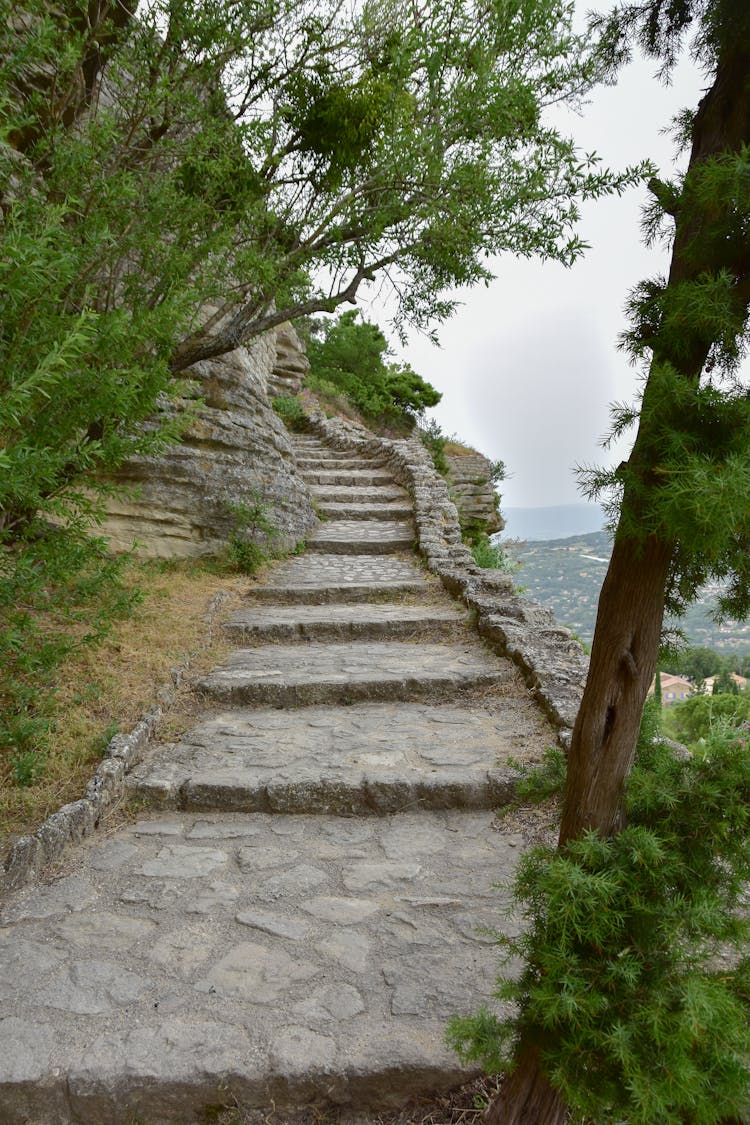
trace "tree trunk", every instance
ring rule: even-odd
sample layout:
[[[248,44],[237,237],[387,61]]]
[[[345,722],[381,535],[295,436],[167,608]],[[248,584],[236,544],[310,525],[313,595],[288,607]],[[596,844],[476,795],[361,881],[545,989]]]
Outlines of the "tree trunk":
[[[530,1125],[537,1122],[543,1122],[547,1125],[563,1125],[566,1118],[566,1107],[560,1096],[549,1083],[539,1066],[537,1049],[531,1048],[521,1054],[513,1071],[504,1082],[500,1094],[489,1107],[483,1120],[489,1125]]]
[[[622,828],[624,787],[632,765],[645,699],[655,671],[659,649],[667,577],[672,547],[652,537],[642,545],[618,536],[600,596],[590,666],[583,698],[573,733],[559,841],[561,846],[591,827],[608,836]]]

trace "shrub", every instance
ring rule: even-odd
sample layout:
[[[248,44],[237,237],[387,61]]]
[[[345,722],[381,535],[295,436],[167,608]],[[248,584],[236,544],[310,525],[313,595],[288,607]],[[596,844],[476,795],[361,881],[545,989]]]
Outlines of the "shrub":
[[[670,736],[692,748],[696,747],[707,739],[715,725],[728,722],[737,725],[750,716],[750,693],[744,692],[739,694],[697,695],[664,709],[664,729]]]
[[[465,1061],[479,1061],[492,1072],[507,1068],[522,1030],[539,1044],[546,1073],[572,1110],[598,1123],[714,1123],[747,1110],[749,1089],[747,1062],[750,1051],[750,960],[746,953],[750,928],[742,898],[750,873],[750,730],[714,729],[702,757],[676,758],[661,740],[642,736],[627,793],[628,826],[609,840],[591,832],[559,851],[535,848],[521,862],[514,889],[530,926],[519,939],[499,939],[509,956],[522,956],[526,965],[518,980],[500,980],[497,997],[516,1001],[516,1014],[502,1020],[485,1010],[475,1017],[452,1021],[448,1038]]]
[[[375,324],[358,320],[359,313],[355,310],[343,313],[339,318],[325,323],[314,320],[307,350],[311,366],[307,381],[310,388],[329,394],[343,394],[372,428],[411,429],[426,408],[438,404],[442,395],[408,366],[386,362],[390,350],[385,336]]]
[[[254,494],[248,502],[227,505],[234,518],[234,528],[228,542],[227,551],[231,565],[240,572],[254,576],[260,568],[272,555],[269,546],[278,535],[277,530],[269,518],[269,506],[261,500],[259,494]]]
[[[449,471],[449,467],[445,452],[449,439],[444,435],[438,423],[434,419],[420,426],[419,431],[420,440],[430,454],[436,471],[445,477]]]
[[[44,773],[48,739],[55,715],[55,699],[52,685],[57,668],[69,653],[84,646],[96,644],[106,637],[115,621],[128,614],[139,597],[138,592],[124,586],[120,577],[128,556],[109,557],[106,543],[67,526],[58,527],[36,518],[25,525],[23,536],[17,536],[13,545],[0,543],[0,738],[0,775],[6,783],[27,786],[39,780]]]
[[[503,570],[511,574],[516,568],[515,563],[499,544],[495,544],[485,533],[480,533],[471,540],[470,550],[476,563],[480,568]]]
[[[303,432],[307,427],[307,416],[300,400],[293,396],[281,396],[272,397],[272,407],[282,420],[288,429],[293,432]]]

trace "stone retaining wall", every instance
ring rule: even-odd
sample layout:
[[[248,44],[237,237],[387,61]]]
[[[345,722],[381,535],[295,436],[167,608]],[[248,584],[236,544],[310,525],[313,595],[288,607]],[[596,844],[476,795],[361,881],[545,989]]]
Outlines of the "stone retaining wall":
[[[580,702],[589,662],[579,643],[572,638],[570,631],[555,624],[551,610],[518,596],[507,573],[479,568],[462,540],[458,512],[449,495],[447,483],[435,470],[429,453],[417,438],[395,440],[379,437],[352,421],[327,417],[317,410],[309,418],[309,429],[333,447],[383,459],[396,479],[409,490],[414,500],[418,546],[430,569],[440,577],[445,587],[477,613],[477,630],[503,655],[507,655],[519,667],[532,694],[557,730],[560,745],[568,747]]]

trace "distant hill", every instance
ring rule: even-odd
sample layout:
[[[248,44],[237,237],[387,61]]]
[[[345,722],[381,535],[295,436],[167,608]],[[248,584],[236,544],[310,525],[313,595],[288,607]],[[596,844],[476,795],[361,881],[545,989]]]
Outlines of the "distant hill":
[[[551,608],[558,622],[570,628],[586,643],[590,643],[593,635],[599,593],[611,552],[611,542],[607,532],[598,532],[530,542],[509,546],[512,555],[522,564],[515,576],[516,583],[525,589],[528,596]],[[691,607],[679,624],[690,644],[708,646],[722,652],[750,652],[750,623],[729,623],[719,626],[709,617],[719,588],[715,586],[705,588],[700,599]]]
[[[581,503],[548,507],[515,507],[506,508],[503,504],[501,511],[506,523],[503,537],[528,540],[547,540],[600,531],[604,525],[604,516],[598,505]]]

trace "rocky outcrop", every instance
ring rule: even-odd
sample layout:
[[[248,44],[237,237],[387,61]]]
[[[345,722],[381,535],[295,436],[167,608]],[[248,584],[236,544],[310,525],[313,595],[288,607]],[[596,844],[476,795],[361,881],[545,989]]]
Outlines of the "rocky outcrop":
[[[274,363],[268,379],[268,390],[271,395],[296,395],[310,370],[310,364],[301,341],[291,322],[285,322],[276,331],[276,354]]]
[[[139,553],[147,557],[174,558],[212,554],[223,548],[236,526],[238,504],[261,505],[265,516],[277,531],[271,546],[284,550],[299,542],[316,521],[308,488],[297,472],[287,431],[270,404],[266,387],[280,355],[288,371],[297,334],[282,333],[282,347],[278,352],[274,333],[221,357],[196,364],[184,374],[194,382],[196,402],[179,401],[176,410],[192,408],[195,412],[181,443],[162,456],[133,459],[118,472],[118,492],[109,503],[109,519],[102,530],[115,549],[129,549],[137,540]]]
[[[449,467],[448,480],[450,494],[457,508],[462,529],[469,534],[477,530],[490,534],[501,531],[505,525],[498,511],[499,499],[494,489],[492,478],[493,465],[491,461],[475,450],[467,449],[457,452],[446,452],[445,457]]]

